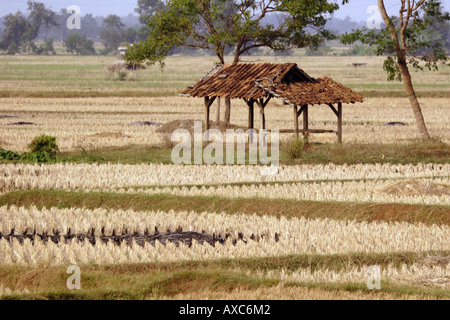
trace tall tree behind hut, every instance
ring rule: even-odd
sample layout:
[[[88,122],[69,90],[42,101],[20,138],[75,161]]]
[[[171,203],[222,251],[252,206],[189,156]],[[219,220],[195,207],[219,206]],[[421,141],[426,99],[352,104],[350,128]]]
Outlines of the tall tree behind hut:
[[[326,39],[334,38],[332,34],[325,29],[326,16],[337,10],[340,6],[334,0],[311,1],[307,0],[285,1],[265,0],[261,1],[249,0],[244,1],[228,0],[174,0],[167,3],[166,7],[153,15],[147,21],[149,34],[146,40],[139,43],[126,53],[125,59],[131,62],[145,62],[152,64],[159,62],[163,67],[164,61],[171,49],[182,46],[201,49],[206,49],[214,51],[219,63],[225,64],[225,50],[230,47],[234,50],[231,64],[237,64],[240,60],[241,56],[253,49],[263,47],[267,47],[277,51],[285,51],[295,48],[316,47]],[[231,106],[230,99],[225,99],[225,123],[230,124]],[[279,21],[277,25],[270,23],[266,18],[273,14],[278,14]],[[348,0],[338,1],[345,4]]]
[[[397,0],[400,8],[397,16],[389,17],[383,0],[378,0],[378,8],[385,24],[380,30],[358,29],[351,33],[344,34],[341,38],[342,43],[349,44],[358,41],[367,44],[376,46],[377,55],[387,55],[383,67],[388,76],[388,80],[394,80],[403,81],[406,93],[412,107],[419,133],[422,140],[430,138],[423,116],[421,108],[414,89],[408,65],[414,69],[421,70],[425,68],[432,70],[437,70],[440,63],[447,64],[448,56],[445,42],[436,40],[433,36],[424,37],[436,22],[447,24],[450,19],[448,12],[443,13],[440,0]]]

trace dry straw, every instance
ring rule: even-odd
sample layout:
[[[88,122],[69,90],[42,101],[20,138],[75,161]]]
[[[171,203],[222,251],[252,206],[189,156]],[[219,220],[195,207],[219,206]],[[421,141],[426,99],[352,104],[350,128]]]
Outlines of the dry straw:
[[[107,235],[114,229],[142,232],[147,228],[152,231],[156,225],[159,230],[174,229],[180,226],[186,231],[204,231],[218,234],[228,232],[237,237],[240,231],[248,242],[238,241],[235,246],[231,241],[213,246],[206,244],[202,245],[194,241],[192,247],[170,243],[166,245],[156,242],[154,247],[148,243],[143,247],[133,243],[130,247],[124,243],[116,245],[111,242],[105,244],[98,242],[95,246],[86,241],[82,243],[75,241],[56,244],[50,241],[46,244],[36,238],[34,246],[28,239],[21,244],[15,239],[9,242],[3,238],[0,242],[0,259],[4,265],[34,265],[45,264],[54,265],[70,263],[87,263],[94,262],[99,264],[148,262],[157,261],[203,260],[223,258],[256,257],[273,256],[304,253],[327,254],[337,254],[355,252],[392,252],[409,251],[416,252],[432,250],[447,250],[450,246],[450,227],[446,225],[430,225],[401,223],[344,221],[327,219],[281,218],[270,216],[242,215],[229,215],[216,213],[170,212],[137,212],[130,210],[110,210],[101,208],[93,210],[81,209],[49,209],[2,207],[0,213],[2,232],[7,235],[13,227],[18,234],[27,230],[49,231],[56,230],[64,232],[70,227],[73,232],[86,232],[91,228],[95,228],[97,236],[103,226]],[[265,235],[258,242],[250,239],[252,234],[258,236]],[[276,242],[275,233],[280,234]]]

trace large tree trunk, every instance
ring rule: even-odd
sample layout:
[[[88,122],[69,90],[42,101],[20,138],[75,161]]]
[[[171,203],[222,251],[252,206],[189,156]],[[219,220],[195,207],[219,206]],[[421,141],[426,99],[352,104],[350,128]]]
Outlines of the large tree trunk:
[[[416,120],[416,124],[418,128],[420,135],[422,139],[430,139],[430,136],[427,130],[421,109],[420,105],[416,96],[411,79],[411,74],[410,76],[409,70],[407,66],[406,61],[402,61],[400,58],[398,62],[400,69],[402,75],[405,88],[408,97]]]
[[[406,57],[407,46],[406,44],[405,35],[409,20],[412,16],[413,12],[417,10],[423,3],[417,3],[415,8],[411,8],[411,2],[406,3],[406,0],[401,0],[401,7],[399,20],[400,24],[400,32],[398,33],[391,19],[388,15],[384,4],[384,0],[378,0],[378,7],[381,15],[386,25],[389,30],[394,43],[395,50],[397,54],[397,60],[404,83],[405,89],[415,116],[417,126],[422,139],[430,139],[424,120],[419,102],[418,101],[412,84],[411,77],[407,64]],[[405,12],[407,17],[402,16]],[[414,1],[412,6],[415,6]]]

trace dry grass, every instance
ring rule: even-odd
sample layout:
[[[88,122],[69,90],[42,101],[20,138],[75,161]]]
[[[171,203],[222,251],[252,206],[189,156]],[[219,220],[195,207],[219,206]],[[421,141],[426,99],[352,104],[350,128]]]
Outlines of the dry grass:
[[[153,195],[83,192],[68,192],[40,190],[27,191],[13,192],[0,196],[0,206],[11,205],[30,207],[34,205],[40,208],[49,208],[53,207],[64,208],[87,208],[92,210],[98,208],[107,208],[112,210],[123,209],[131,209],[135,211],[193,211],[198,213],[207,212],[222,212],[228,214],[268,215],[280,218],[304,217],[312,219],[319,218],[325,219],[352,220],[360,222],[385,221],[393,221],[429,225],[450,225],[449,206],[435,206],[400,204],[347,203],[281,200],[271,199],[250,199],[207,197],[184,197],[168,195]]]
[[[450,185],[447,184],[437,183],[427,180],[422,180],[410,179],[412,180],[407,180],[393,183],[385,187],[381,191],[389,194],[398,195],[422,196],[423,195],[448,196],[450,195]]]
[[[319,288],[307,288],[288,286],[281,284],[277,286],[252,289],[253,290],[238,288],[230,291],[210,289],[204,290],[201,292],[196,291],[184,293],[166,297],[161,297],[161,299],[186,300],[276,300],[394,300],[423,300],[434,299],[436,298],[424,295],[395,295],[388,293],[374,291],[370,293],[361,291],[353,292],[338,290],[327,290]]]
[[[42,189],[77,190],[116,190],[120,188],[141,187],[145,189],[160,187],[179,187],[178,193],[195,193],[228,194],[236,196],[241,186],[245,191],[242,195],[248,198],[255,194],[255,188],[268,193],[278,188],[291,199],[297,197],[290,194],[288,188],[295,182],[300,190],[306,181],[319,189],[322,184],[329,187],[343,185],[348,182],[349,188],[363,187],[370,190],[390,182],[387,180],[407,178],[423,179],[437,177],[447,180],[450,173],[450,164],[372,164],[338,165],[330,163],[324,164],[280,166],[277,174],[268,176],[261,174],[261,166],[251,165],[187,165],[141,164],[137,165],[108,163],[102,164],[88,164],[60,163],[44,165],[43,164],[0,164],[0,193],[17,190]],[[276,185],[268,185],[269,182],[281,182]],[[248,197],[244,194],[247,190],[251,193]],[[304,196],[310,193],[305,189]],[[272,193],[272,198],[278,195]],[[193,190],[196,185],[198,190]]]
[[[76,150],[76,146],[87,140],[94,143],[96,147],[120,147],[132,144],[139,145],[159,144],[162,140],[156,130],[160,127],[154,126],[130,126],[130,124],[139,121],[150,121],[167,124],[176,121],[186,121],[190,119],[204,120],[203,102],[199,99],[174,97],[150,98],[111,98],[60,99],[40,98],[4,98],[0,103],[0,115],[17,115],[17,119],[0,118],[0,134],[4,143],[8,143],[11,150],[23,152],[33,137],[44,133],[58,137],[57,142],[61,151]],[[413,114],[407,98],[367,98],[364,103],[344,106],[343,138],[345,143],[406,143],[418,136]],[[445,142],[450,142],[450,132],[448,128],[450,109],[449,100],[444,98],[431,98],[421,101],[425,119],[431,135]],[[266,108],[267,129],[289,129],[293,127],[291,109],[274,100]],[[336,117],[327,106],[315,106],[310,111],[310,128],[336,130]],[[248,109],[243,101],[233,101],[231,116],[231,122],[239,127],[247,127]],[[311,134],[311,142],[334,143],[336,139],[335,134]],[[104,137],[92,137],[103,132],[120,132],[124,136]],[[33,126],[10,126],[9,123],[18,121],[33,122]],[[403,122],[406,126],[385,126],[384,124],[392,121]],[[280,139],[285,142],[291,138],[292,134],[281,134]],[[259,118],[256,113],[255,127],[259,127]],[[212,114],[215,114],[215,104],[212,105]]]
[[[191,247],[169,243],[163,245],[157,241],[153,247],[149,242],[140,247],[137,243],[116,245],[112,242],[102,243],[99,238],[94,246],[86,241],[80,242],[73,239],[67,243],[44,242],[37,237],[33,244],[29,239],[25,239],[23,245],[15,238],[10,243],[5,239],[0,239],[0,250],[3,265],[57,265],[70,263],[85,264],[92,262],[99,264],[124,263],[143,263],[157,261],[204,260],[226,258],[261,257],[304,253],[327,254],[339,254],[355,252],[366,253],[386,252],[446,250],[450,241],[450,227],[446,225],[430,225],[389,222],[362,222],[343,220],[292,218],[235,214],[231,216],[227,214],[184,212],[143,212],[103,209],[49,209],[0,207],[0,217],[1,233],[8,234],[14,227],[15,233],[21,234],[35,229],[38,233],[55,233],[57,229],[64,234],[70,227],[72,233],[86,233],[94,227],[98,238],[103,228],[106,235],[111,235],[114,231],[126,230],[143,234],[145,230],[178,230],[204,232],[224,238],[227,233],[232,237],[224,243],[213,246],[193,241]],[[356,269],[343,271],[344,279],[349,281],[362,276],[361,271]],[[324,282],[330,282],[335,276],[334,270],[314,277],[322,277]],[[305,270],[292,277],[305,278],[309,271]],[[399,275],[393,267],[390,276]],[[244,239],[234,244],[231,239]],[[435,273],[442,273],[435,267]],[[431,271],[427,269],[422,274]]]

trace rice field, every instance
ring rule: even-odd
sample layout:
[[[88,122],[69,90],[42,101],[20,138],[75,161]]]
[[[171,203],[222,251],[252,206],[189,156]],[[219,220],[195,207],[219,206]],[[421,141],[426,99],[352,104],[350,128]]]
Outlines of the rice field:
[[[132,125],[137,122],[151,121],[155,123],[162,124],[177,120],[202,120],[204,116],[204,108],[202,99],[174,97],[148,98],[131,98],[113,97],[104,98],[3,98],[0,107],[0,115],[9,117],[0,118],[0,147],[23,152],[27,151],[27,146],[34,137],[43,133],[56,136],[60,151],[74,151],[84,149],[95,149],[107,147],[123,147],[131,144],[138,145],[157,145],[163,142],[161,135],[155,131],[160,127]],[[362,104],[344,105],[343,142],[348,143],[403,143],[418,137],[415,121],[407,98],[369,98]],[[429,98],[423,100],[423,112],[431,135],[445,142],[450,142],[450,131],[447,126],[450,121],[450,104],[447,98]],[[266,109],[266,126],[270,129],[289,129],[293,127],[291,109],[277,101],[272,101]],[[310,128],[336,130],[336,117],[328,107],[314,106],[310,112]],[[231,123],[246,127],[248,110],[243,101],[233,101]],[[325,133],[311,135],[311,142],[333,143],[337,140],[335,134]],[[292,136],[288,134],[280,134],[280,141],[288,141]],[[388,122],[402,122],[405,126],[387,126]],[[257,114],[255,126],[259,128],[259,118]],[[13,125],[19,122],[31,123],[27,125]],[[213,104],[212,114],[214,119],[216,105]]]
[[[0,162],[0,298],[59,297],[63,298],[186,299],[450,299],[450,165],[444,156],[437,163],[360,163],[356,164],[308,163],[281,164],[273,175],[261,174],[261,165],[180,165],[157,163],[77,163],[70,161],[44,164]],[[108,80],[106,70],[110,57],[60,57],[40,59],[24,56],[1,57],[0,97],[0,148],[26,153],[33,137],[43,134],[56,136],[60,151],[65,153],[114,148],[160,146],[166,141],[157,131],[159,125],[135,125],[147,121],[162,125],[175,120],[202,120],[204,115],[203,101],[175,96],[178,91],[199,79],[211,63],[211,57],[170,57],[163,73],[155,66],[143,71],[127,82]],[[251,61],[295,62],[312,76],[327,75],[358,91],[369,93],[363,104],[344,105],[343,144],[383,144],[405,146],[418,136],[413,115],[407,98],[401,96],[401,84],[385,82],[379,58],[356,58],[368,64],[358,69],[349,66],[352,58],[294,57],[248,57]],[[435,74],[426,73],[416,79],[425,119],[431,135],[446,144],[450,143],[449,69],[445,68]],[[292,110],[273,99],[266,109],[267,128],[290,129]],[[310,109],[310,128],[335,129],[337,120],[328,107],[316,106]],[[246,127],[248,110],[243,102],[234,101],[231,123]],[[81,290],[66,287],[68,266],[77,264],[81,271]],[[337,140],[333,134],[312,134],[309,141],[331,146]],[[378,270],[380,288],[374,289],[367,285],[374,265]],[[402,126],[388,126],[387,122],[403,122]],[[286,142],[293,137],[285,133],[280,140]]]

